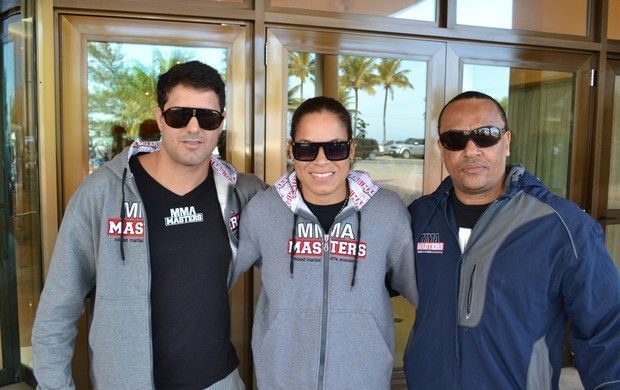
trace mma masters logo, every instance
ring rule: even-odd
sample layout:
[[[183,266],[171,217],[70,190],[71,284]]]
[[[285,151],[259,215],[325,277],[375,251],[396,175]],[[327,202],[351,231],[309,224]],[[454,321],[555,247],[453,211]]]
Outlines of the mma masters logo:
[[[170,209],[170,216],[165,218],[165,226],[169,226],[203,222],[203,213],[197,213],[194,206],[190,206],[188,207],[181,207]]]
[[[107,223],[107,233],[109,237],[120,238],[122,231],[123,239],[135,241],[140,241],[144,238],[145,230],[145,226],[141,203],[135,202],[134,203],[126,202],[124,203],[125,211],[125,217],[122,222],[120,217],[109,217]]]
[[[436,253],[441,254],[444,250],[444,242],[441,241],[439,233],[423,233],[421,238],[417,243],[416,249],[418,253]]]
[[[320,261],[325,251],[330,253],[330,260],[345,261],[354,261],[357,250],[357,260],[365,259],[367,251],[367,246],[366,242],[358,242],[354,236],[351,224],[338,222],[334,225],[330,232],[328,240],[323,237],[322,230],[318,224],[310,223],[298,223],[294,247],[292,238],[288,240],[287,249],[287,254],[294,250],[295,260],[304,261]]]

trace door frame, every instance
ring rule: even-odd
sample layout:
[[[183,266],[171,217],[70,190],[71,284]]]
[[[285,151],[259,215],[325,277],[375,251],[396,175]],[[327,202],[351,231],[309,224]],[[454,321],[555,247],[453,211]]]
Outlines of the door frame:
[[[87,49],[89,41],[97,41],[203,47],[216,47],[228,49],[226,82],[227,86],[227,128],[235,131],[226,131],[227,159],[241,172],[249,172],[252,166],[251,95],[251,31],[245,22],[187,19],[177,18],[173,20],[161,18],[141,19],[129,17],[117,17],[56,13],[59,35],[58,47],[59,91],[60,99],[58,140],[61,186],[59,191],[62,214],[71,195],[88,173],[88,126]],[[252,377],[250,334],[252,318],[251,275],[243,275],[230,293],[231,313],[231,339],[239,357],[241,377],[248,383]],[[87,326],[81,324],[77,343],[80,357],[73,362],[78,365],[84,381],[88,380]]]
[[[435,190],[441,181],[442,162],[438,146],[437,118],[444,101],[445,63],[446,43],[433,40],[416,39],[375,34],[366,34],[325,29],[318,29],[272,26],[267,26],[266,33],[265,145],[265,180],[271,184],[287,170],[287,111],[281,107],[287,107],[288,83],[288,55],[290,51],[310,52],[325,55],[342,55],[396,58],[406,60],[423,61],[427,62],[426,85],[426,103],[425,110],[427,119],[424,126],[425,148],[423,172],[422,194],[427,194]],[[402,389],[406,388],[403,370],[393,370],[391,384],[393,389]],[[322,93],[328,96],[333,96],[337,91],[329,90],[329,84],[335,82],[333,74],[320,74],[323,78]],[[254,272],[254,296],[259,297],[261,285],[260,273]]]

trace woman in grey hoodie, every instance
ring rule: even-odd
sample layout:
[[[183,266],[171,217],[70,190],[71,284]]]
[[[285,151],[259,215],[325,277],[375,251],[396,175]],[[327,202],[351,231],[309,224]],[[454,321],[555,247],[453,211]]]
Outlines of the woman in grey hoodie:
[[[388,389],[393,365],[394,331],[390,295],[385,282],[415,304],[417,300],[412,238],[407,210],[395,193],[378,187],[365,172],[351,170],[351,163],[355,153],[350,114],[338,101],[325,97],[316,97],[303,102],[293,114],[288,151],[294,162],[294,170],[285,174],[268,190],[256,196],[243,211],[240,229],[240,244],[237,258],[233,266],[232,283],[253,265],[261,269],[262,287],[254,321],[252,343],[258,388],[266,389]]]

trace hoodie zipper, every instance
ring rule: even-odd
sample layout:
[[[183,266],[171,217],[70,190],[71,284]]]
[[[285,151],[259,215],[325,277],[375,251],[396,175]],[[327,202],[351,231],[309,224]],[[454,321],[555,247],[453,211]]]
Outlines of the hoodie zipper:
[[[322,390],[323,389],[324,375],[325,370],[326,340],[328,313],[328,302],[329,268],[329,235],[324,233],[323,246],[324,259],[323,264],[323,299],[322,308],[321,331],[321,335],[320,358],[319,367],[318,384],[317,389]]]
[[[149,348],[150,376],[151,387],[155,389],[154,370],[154,362],[152,322],[152,309],[150,300],[150,296],[152,283],[152,274],[150,258],[150,250],[148,230],[148,222],[142,199],[139,195],[137,195],[143,206],[143,214],[144,225],[147,229],[144,238],[144,246],[146,275],[147,281],[146,283],[147,291],[146,291],[148,299],[147,310],[149,343]],[[139,193],[133,175],[132,178],[127,178],[126,184],[134,196]],[[123,203],[123,207],[125,207]]]

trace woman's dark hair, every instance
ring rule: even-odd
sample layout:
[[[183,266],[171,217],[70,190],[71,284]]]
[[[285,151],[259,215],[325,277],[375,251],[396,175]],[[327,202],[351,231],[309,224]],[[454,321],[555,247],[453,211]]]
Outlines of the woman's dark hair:
[[[292,117],[290,135],[292,140],[295,141],[295,134],[299,123],[305,115],[313,113],[328,112],[334,114],[345,127],[347,132],[347,138],[348,140],[352,139],[352,130],[351,115],[347,110],[338,100],[324,96],[313,97],[302,102],[294,112]]]
[[[217,96],[220,107],[220,111],[224,111],[225,105],[225,85],[219,73],[213,67],[198,61],[189,61],[191,62],[182,63],[175,65],[166,72],[159,76],[157,84],[157,104],[163,110],[164,106],[168,99],[168,95],[172,89],[179,85],[182,85],[199,91],[208,90],[215,92]]]
[[[504,123],[504,127],[507,132],[509,130],[508,125],[506,113],[503,107],[499,103],[499,102],[492,97],[488,95],[478,91],[466,91],[459,94],[450,100],[442,109],[439,115],[438,120],[438,130],[441,126],[441,122],[444,112],[448,106],[455,102],[463,100],[471,99],[488,100],[494,104],[500,116]]]

